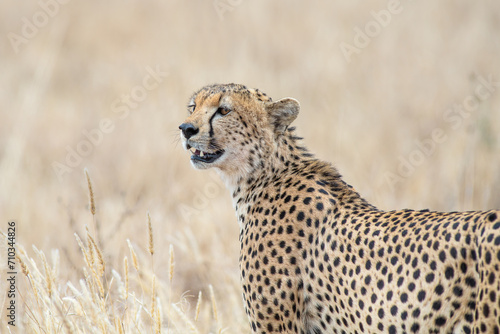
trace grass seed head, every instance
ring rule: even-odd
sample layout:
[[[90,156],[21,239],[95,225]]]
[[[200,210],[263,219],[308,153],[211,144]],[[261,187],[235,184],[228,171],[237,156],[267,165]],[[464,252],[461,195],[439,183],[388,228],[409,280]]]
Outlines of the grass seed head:
[[[218,322],[218,316],[217,307],[213,287],[210,283],[209,287],[210,295],[212,303],[214,319]]]
[[[101,278],[104,274],[105,270],[105,264],[103,256],[101,251],[87,229],[87,235],[89,247],[89,249],[92,249],[92,255],[97,257],[97,263],[98,273]]]
[[[19,255],[16,254],[16,258],[21,267],[22,273],[27,277],[29,277],[30,272],[26,264]]]
[[[148,226],[148,250],[151,255],[155,254],[154,253],[154,249],[153,234],[151,219],[150,214],[151,213],[147,212]]]
[[[50,267],[47,262],[45,255],[43,252],[39,252],[43,266],[44,266],[45,276],[45,280],[47,291],[49,297],[52,297],[53,282],[52,271]]]
[[[115,320],[115,328],[119,334],[124,334],[124,331],[123,326],[121,320],[117,317],[113,320]]]
[[[93,259],[91,261],[91,257],[89,253],[77,233],[74,233],[75,237],[80,248],[81,249],[84,256],[85,262],[88,267],[91,267]]]
[[[139,267],[138,263],[137,256],[133,247],[129,239],[127,239],[127,243],[129,247],[132,258],[132,262],[134,267],[136,270],[137,271],[139,271]]]
[[[152,281],[152,291],[151,295],[152,299],[151,306],[151,315],[154,320],[155,315],[156,301],[156,280],[154,275],[153,274]]]
[[[202,298],[202,291],[199,291],[198,298],[195,311],[195,321],[198,321],[198,319],[200,311],[201,304]]]
[[[89,191],[89,207],[92,214],[93,215],[95,215],[96,211],[94,196],[91,179],[88,172],[87,168],[85,168],[84,171],[87,181],[87,183]]]
[[[156,311],[155,318],[156,319],[155,322],[156,326],[155,327],[155,334],[161,334],[162,322],[161,316],[162,312],[161,313],[160,305],[158,305],[158,307]]]

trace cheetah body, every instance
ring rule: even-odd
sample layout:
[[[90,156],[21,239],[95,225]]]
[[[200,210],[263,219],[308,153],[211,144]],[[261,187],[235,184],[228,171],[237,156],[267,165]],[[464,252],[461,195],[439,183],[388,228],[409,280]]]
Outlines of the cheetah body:
[[[260,91],[233,84],[206,86],[194,94],[189,105],[189,116],[180,128],[185,148],[194,150],[191,164],[200,169],[215,167],[231,192],[240,228],[240,269],[244,303],[252,331],[260,333],[500,333],[500,211],[446,213],[414,210],[382,211],[369,204],[350,186],[344,182],[336,169],[329,164],[315,159],[299,142],[290,124],[298,114],[298,102],[289,98],[274,102]]]

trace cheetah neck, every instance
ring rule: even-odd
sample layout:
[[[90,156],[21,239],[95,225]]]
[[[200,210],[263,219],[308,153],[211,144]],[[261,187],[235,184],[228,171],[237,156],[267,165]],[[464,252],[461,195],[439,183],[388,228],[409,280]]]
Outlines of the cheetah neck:
[[[290,178],[299,179],[313,178],[320,182],[327,184],[333,195],[338,198],[340,203],[349,203],[348,207],[355,209],[376,209],[365,200],[349,185],[343,181],[336,168],[330,164],[317,159],[304,147],[298,144],[301,138],[294,135],[294,128],[290,128],[281,136],[273,142],[272,148],[262,151],[267,151],[258,168],[254,168],[251,172],[235,176],[229,176],[219,171],[221,177],[232,196],[233,204],[241,228],[244,221],[243,217],[248,213],[252,205],[258,200],[258,196],[269,186],[278,187],[282,190],[286,187],[285,180]]]

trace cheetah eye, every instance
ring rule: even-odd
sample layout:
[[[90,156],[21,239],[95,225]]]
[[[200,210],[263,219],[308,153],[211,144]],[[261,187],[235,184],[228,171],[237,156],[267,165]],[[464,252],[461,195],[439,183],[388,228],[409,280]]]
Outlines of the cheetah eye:
[[[193,113],[196,107],[196,105],[194,104],[188,105],[188,111],[189,113]]]
[[[231,109],[223,107],[219,107],[216,112],[224,116],[230,113],[231,111]]]

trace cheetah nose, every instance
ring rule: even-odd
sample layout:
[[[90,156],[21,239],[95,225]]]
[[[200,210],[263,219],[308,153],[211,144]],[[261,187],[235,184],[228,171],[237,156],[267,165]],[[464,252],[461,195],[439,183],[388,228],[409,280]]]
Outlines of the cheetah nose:
[[[179,128],[182,132],[185,138],[188,139],[199,132],[199,129],[194,126],[193,124],[189,123],[184,123],[180,125]]]

